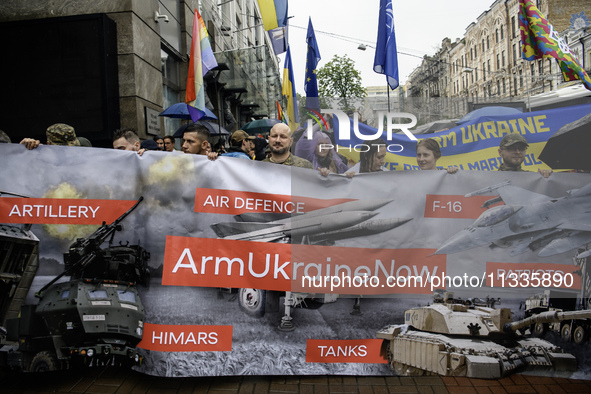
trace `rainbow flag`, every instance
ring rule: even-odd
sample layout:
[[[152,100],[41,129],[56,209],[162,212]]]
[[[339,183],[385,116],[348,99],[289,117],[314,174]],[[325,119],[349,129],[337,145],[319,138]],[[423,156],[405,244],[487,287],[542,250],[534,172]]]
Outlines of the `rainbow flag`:
[[[186,94],[185,101],[187,104],[191,118],[194,122],[201,118],[204,114],[205,102],[205,97],[203,77],[208,71],[218,66],[209,41],[209,36],[202,18],[197,9],[195,9],[192,33],[192,39],[188,74],[187,79]]]
[[[545,58],[555,58],[563,74],[565,81],[581,80],[586,88],[591,90],[591,79],[586,72],[577,59],[575,55],[553,27],[545,18],[531,0],[519,0],[520,9],[519,18],[519,24],[521,35],[523,58],[529,61]]]
[[[289,125],[292,132],[296,130],[299,126],[299,118],[297,102],[292,64],[290,51],[290,47],[288,45],[284,65],[283,75],[282,94],[287,98],[287,114],[288,122],[285,122]]]
[[[283,111],[279,102],[280,101],[276,101],[277,111],[277,119],[281,121],[283,120]]]
[[[287,0],[258,0],[258,3],[262,18],[265,31],[267,31],[281,27],[286,26],[287,22],[288,6]]]

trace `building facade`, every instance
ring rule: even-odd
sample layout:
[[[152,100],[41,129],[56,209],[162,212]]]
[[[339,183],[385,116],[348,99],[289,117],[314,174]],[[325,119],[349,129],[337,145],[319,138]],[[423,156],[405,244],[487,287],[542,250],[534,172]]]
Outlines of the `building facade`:
[[[523,60],[521,56],[521,38],[519,28],[519,0],[495,0],[488,11],[483,12],[474,23],[467,26],[464,37],[453,40],[447,38],[443,39],[441,47],[434,56],[425,56],[421,66],[414,71],[408,81],[407,97],[429,103],[431,111],[446,118],[460,117],[477,106],[492,103],[527,107],[531,97],[560,89],[581,82],[565,82],[556,61],[552,59],[543,59],[532,61]],[[536,5],[565,40],[587,71],[591,71],[591,29],[587,15],[591,15],[591,2],[580,0],[537,0]]]
[[[218,118],[221,125],[231,130],[254,118],[271,115],[276,101],[281,99],[281,86],[278,63],[268,35],[263,28],[257,0],[224,1],[220,0],[27,0],[5,0],[0,5],[0,29],[7,42],[5,54],[10,61],[3,64],[0,69],[9,81],[10,94],[1,99],[0,107],[3,112],[1,128],[15,141],[23,137],[34,137],[44,140],[46,127],[59,121],[74,126],[79,136],[88,137],[96,146],[109,146],[114,131],[119,128],[133,128],[144,139],[159,135],[173,134],[183,120],[157,116],[162,110],[175,103],[184,101],[194,10],[198,9],[204,20],[219,67],[205,75],[207,105]],[[36,110],[24,110],[23,103],[31,103]]]

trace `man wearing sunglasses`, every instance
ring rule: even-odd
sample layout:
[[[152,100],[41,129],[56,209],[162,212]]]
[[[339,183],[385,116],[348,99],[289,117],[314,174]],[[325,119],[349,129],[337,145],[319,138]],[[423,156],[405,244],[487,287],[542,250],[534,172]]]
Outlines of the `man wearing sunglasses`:
[[[526,140],[521,134],[515,133],[510,133],[502,138],[498,151],[503,163],[499,166],[499,171],[525,171],[521,168],[524,161],[527,149],[529,145]],[[538,172],[547,179],[553,171],[551,170],[545,170],[539,169]]]

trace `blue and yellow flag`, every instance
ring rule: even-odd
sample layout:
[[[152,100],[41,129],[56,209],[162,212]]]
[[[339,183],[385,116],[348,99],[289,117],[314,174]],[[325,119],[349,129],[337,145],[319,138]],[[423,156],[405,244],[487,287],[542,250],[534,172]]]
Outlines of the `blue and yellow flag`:
[[[591,90],[591,79],[579,62],[575,55],[553,27],[545,18],[531,0],[519,0],[520,9],[519,18],[519,24],[521,35],[523,59],[530,61],[545,58],[555,58],[563,74],[565,81],[581,80],[586,88]]]
[[[265,32],[280,27],[287,26],[287,21],[288,7],[287,0],[258,0],[259,7],[263,21]]]
[[[294,79],[293,70],[290,51],[290,47],[288,45],[284,65],[283,76],[282,95],[286,97],[287,101],[287,110],[288,124],[292,132],[296,130],[299,126],[299,118]]]
[[[304,89],[306,93],[306,107],[319,111],[318,87],[316,73],[317,64],[321,59],[312,23],[310,17],[309,21],[306,39],[307,45],[307,53]]]

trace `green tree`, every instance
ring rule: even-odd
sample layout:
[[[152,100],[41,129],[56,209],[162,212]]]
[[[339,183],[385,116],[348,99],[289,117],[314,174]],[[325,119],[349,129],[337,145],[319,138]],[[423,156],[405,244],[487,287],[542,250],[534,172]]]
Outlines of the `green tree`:
[[[325,98],[340,98],[340,101],[346,111],[354,110],[351,106],[353,98],[362,98],[366,97],[366,93],[361,83],[361,73],[355,67],[355,62],[346,55],[342,56],[335,55],[332,59],[317,71],[318,88],[320,97]]]

